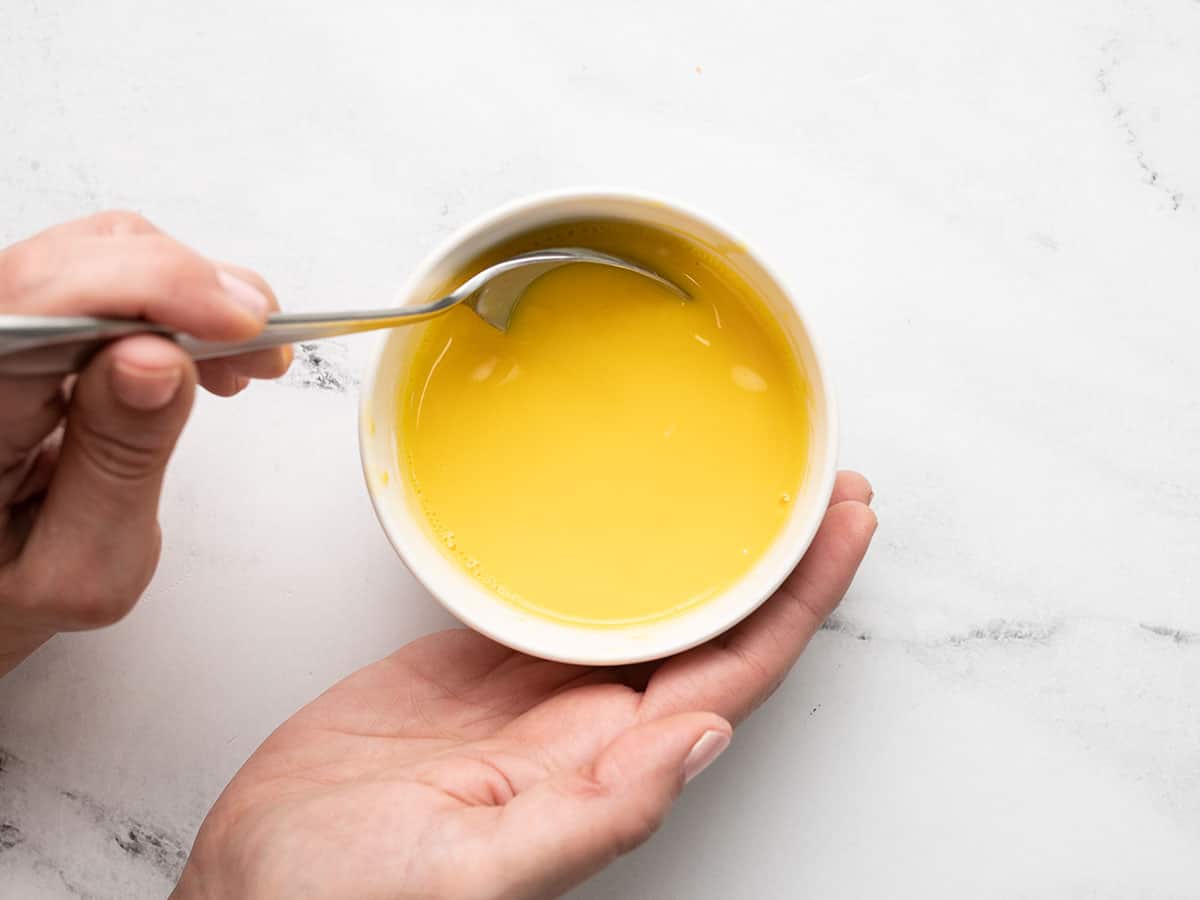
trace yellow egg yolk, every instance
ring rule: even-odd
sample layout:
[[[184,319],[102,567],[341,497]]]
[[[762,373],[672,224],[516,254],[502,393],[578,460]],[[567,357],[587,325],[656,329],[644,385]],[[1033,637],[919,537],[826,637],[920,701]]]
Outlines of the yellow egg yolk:
[[[401,470],[429,531],[442,550],[503,601],[557,620],[607,627],[649,621],[680,612],[728,588],[757,562],[784,526],[805,468],[809,442],[809,390],[785,336],[740,276],[711,251],[673,233],[615,221],[562,224],[506,243],[458,274],[457,283],[496,258],[540,246],[588,245],[644,264],[684,287],[692,297],[685,302],[650,280],[622,270],[579,264],[559,268],[535,282],[519,304],[507,333],[496,331],[463,306],[425,324],[399,396]]]

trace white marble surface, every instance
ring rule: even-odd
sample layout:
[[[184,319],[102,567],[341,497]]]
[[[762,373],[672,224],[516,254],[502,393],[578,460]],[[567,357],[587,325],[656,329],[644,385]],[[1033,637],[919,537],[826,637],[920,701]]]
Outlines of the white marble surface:
[[[423,254],[452,228],[502,201],[543,188],[595,182],[649,188],[713,212],[744,232],[797,287],[825,342],[844,404],[844,461],[873,477],[882,524],[875,547],[834,626],[819,635],[789,681],[649,844],[577,892],[577,898],[1200,897],[1200,31],[1197,0],[1108,0],[715,4],[700,2],[311,3],[4,0],[0,19],[0,243],[102,207],[135,207],[193,245],[262,270],[294,310],[384,301]],[[155,584],[130,618],[105,632],[56,639],[0,684],[0,898],[164,896],[206,808],[241,762],[278,721],[338,677],[449,620],[402,569],[377,528],[361,485],[355,446],[355,389],[369,346],[349,340],[301,358],[285,382],[199,406],[169,481],[163,518],[168,545]]]

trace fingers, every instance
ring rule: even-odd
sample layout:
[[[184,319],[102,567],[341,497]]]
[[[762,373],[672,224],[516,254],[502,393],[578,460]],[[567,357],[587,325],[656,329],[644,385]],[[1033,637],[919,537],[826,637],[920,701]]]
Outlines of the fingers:
[[[214,395],[221,397],[232,397],[239,393],[247,387],[251,380],[249,376],[241,375],[234,369],[221,361],[205,361],[197,364],[198,379],[201,386]]]
[[[763,660],[777,667],[781,664],[789,666],[802,647],[796,647],[796,635],[803,635],[806,643],[836,607],[848,589],[869,545],[877,526],[877,519],[872,509],[857,501],[844,501],[830,508],[820,531],[809,552],[765,608],[759,621],[749,621],[734,629],[728,642],[731,648],[760,654]]]
[[[201,361],[197,365],[200,384],[208,391],[218,396],[227,397],[233,396],[247,387],[252,379],[276,379],[286,372],[292,360],[291,348],[284,347],[258,351],[234,357]]]
[[[142,318],[209,340],[242,340],[258,334],[271,308],[271,299],[246,278],[220,267],[179,243],[160,234],[118,234],[110,236],[84,236],[52,239],[44,236],[13,246],[0,255],[0,295],[12,312],[42,315],[88,315]]]
[[[293,356],[290,346],[262,350],[233,357],[203,361],[197,365],[201,385],[213,394],[226,397],[234,395],[247,387],[251,379],[273,379],[282,376],[290,366]],[[278,301],[267,282],[253,271],[230,263],[220,262],[219,267],[252,285],[268,298],[270,312],[279,311]]]
[[[207,260],[170,238],[142,216],[128,211],[109,211],[51,228],[0,253],[0,305],[11,311],[39,315],[100,315],[143,318],[210,340],[238,340],[253,336],[279,304],[268,284],[257,273],[235,264]],[[252,378],[275,378],[283,374],[291,363],[291,349],[284,347],[204,363],[199,368],[201,383],[212,392],[227,397],[243,389]],[[0,472],[5,468],[4,447],[0,445]],[[7,406],[0,406],[0,418],[7,419]],[[30,389],[29,381],[18,382],[22,389]]]
[[[819,531],[803,560],[771,600],[722,638],[665,662],[649,681],[641,715],[652,719],[668,713],[699,709],[715,711],[735,723],[743,719],[779,685],[807,643],[844,596],[866,552],[877,524],[873,511],[859,500],[843,500],[830,507]]]
[[[0,379],[0,506],[10,501],[12,494],[3,487],[8,482],[13,482],[13,488],[22,476],[20,472],[31,459],[34,452],[62,419],[65,409],[65,399],[62,389],[62,379],[56,376],[42,378]]]
[[[499,810],[499,823],[489,835],[487,859],[496,867],[494,884],[511,885],[505,896],[520,897],[557,896],[621,855],[644,842],[659,826],[687,780],[697,775],[727,747],[731,733],[729,722],[709,713],[685,713],[642,724],[623,733],[604,749],[589,766],[555,775],[523,792]]]
[[[1,605],[24,624],[66,629],[94,627],[114,622],[129,610],[149,580],[157,560],[160,543],[157,508],[164,469],[189,412],[194,394],[195,374],[191,361],[171,342],[145,335],[125,339],[105,349],[81,374],[74,389],[58,467],[20,557],[0,574]]]
[[[61,449],[62,431],[61,425],[45,439],[29,465],[24,478],[8,501],[13,505],[21,504],[46,490],[55,470]]]
[[[846,470],[838,473],[834,486],[829,505],[832,506],[844,501],[852,500],[869,505],[874,497],[874,492],[872,486],[864,476],[857,472]]]
[[[868,480],[859,473],[846,470],[838,473],[831,495],[830,506],[849,500],[869,505],[874,496],[874,492]],[[645,691],[653,675],[671,661],[656,660],[649,662],[620,667],[614,671],[619,681],[639,691]]]
[[[252,379],[276,379],[286,372],[292,360],[291,348],[283,347],[262,350],[232,357],[200,361],[197,365],[201,385],[215,394],[228,396],[228,385],[238,382],[242,388]]]

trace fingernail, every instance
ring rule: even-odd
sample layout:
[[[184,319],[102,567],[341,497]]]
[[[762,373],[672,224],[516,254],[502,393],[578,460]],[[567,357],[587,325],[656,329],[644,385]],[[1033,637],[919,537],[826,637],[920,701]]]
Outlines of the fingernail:
[[[873,489],[870,489],[866,502],[868,506],[870,506],[875,496],[875,493]]]
[[[125,405],[137,410],[149,412],[164,408],[172,401],[178,392],[183,378],[183,370],[178,366],[159,369],[145,369],[117,362],[112,371],[112,388],[118,399]]]
[[[244,390],[249,386],[251,379],[247,376],[236,376],[236,388],[239,393]]]
[[[717,731],[709,730],[704,733],[692,747],[684,763],[684,775],[685,783],[690,782],[716,760],[719,755],[727,748],[730,742],[730,735]]]
[[[224,270],[218,270],[217,276],[219,282],[231,300],[249,312],[258,319],[265,320],[269,314],[270,306],[268,298],[258,289],[246,281]]]

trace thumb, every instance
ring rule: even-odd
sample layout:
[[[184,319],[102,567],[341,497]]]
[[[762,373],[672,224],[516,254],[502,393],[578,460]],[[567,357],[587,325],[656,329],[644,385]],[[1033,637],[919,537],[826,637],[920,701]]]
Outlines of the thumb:
[[[732,730],[728,721],[709,713],[682,713],[640,725],[620,735],[586,768],[556,775],[517,796],[503,809],[500,825],[490,844],[498,864],[514,889],[505,897],[528,898],[557,896],[649,838],[660,825],[685,783],[709,765],[729,744]]]
[[[173,343],[153,336],[136,336],[120,341],[101,352],[81,374],[73,391],[59,464],[19,562],[17,583],[27,590],[31,613],[58,629],[90,628],[112,623],[129,611],[155,571],[160,547],[157,509],[165,467],[192,406],[196,377],[192,361]]]

